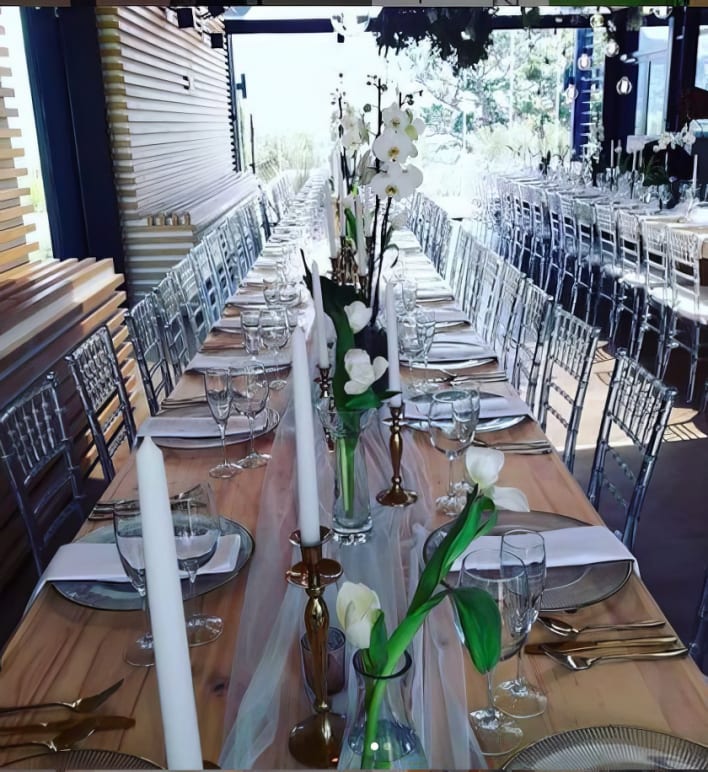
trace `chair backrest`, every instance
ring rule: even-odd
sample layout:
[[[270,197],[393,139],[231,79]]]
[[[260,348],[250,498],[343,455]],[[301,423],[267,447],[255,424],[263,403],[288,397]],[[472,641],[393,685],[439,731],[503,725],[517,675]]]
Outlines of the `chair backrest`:
[[[226,258],[226,253],[222,246],[222,241],[217,228],[205,235],[204,243],[213,268],[219,294],[221,307],[225,305],[226,301],[231,295],[235,288],[232,282],[231,277]]]
[[[694,232],[668,229],[666,246],[669,264],[670,277],[669,282],[674,295],[674,302],[681,301],[679,312],[687,312],[696,322],[705,317],[705,308],[701,309],[701,281],[700,272],[702,241],[702,236]]]
[[[595,249],[595,210],[593,206],[589,201],[581,199],[576,199],[574,203],[574,208],[576,224],[576,234],[578,254],[582,258],[586,258],[594,254]]]
[[[230,225],[228,219],[221,222],[217,228],[216,232],[229,275],[232,292],[238,287],[242,279],[240,257],[240,252]]]
[[[618,253],[617,230],[615,217],[615,213],[611,205],[595,203],[595,215],[600,254],[603,264],[614,266],[618,264]]]
[[[485,340],[490,343],[494,342],[495,329],[493,325],[496,317],[501,287],[503,279],[505,266],[510,264],[496,254],[489,251],[482,267],[482,272],[479,282],[478,296],[475,300],[475,316],[473,320],[475,327]]]
[[[496,306],[496,312],[491,325],[494,332],[494,345],[501,368],[506,370],[510,377],[513,371],[513,360],[510,354],[513,340],[518,340],[520,321],[520,309],[524,294],[524,284],[527,278],[520,270],[510,263],[505,263],[502,273],[498,300]]]
[[[190,353],[194,354],[198,348],[204,341],[211,327],[211,315],[207,298],[207,290],[200,276],[195,271],[193,261],[187,256],[177,263],[170,272],[171,281],[169,285],[171,289],[175,294],[175,301],[180,308],[183,316],[184,326],[189,338]]]
[[[552,298],[544,292],[542,288],[528,280],[521,304],[521,312],[518,336],[513,357],[511,382],[535,414],[538,415],[538,383],[547,352],[553,318],[554,306]]]
[[[220,317],[223,306],[219,284],[216,274],[216,271],[210,258],[205,244],[202,241],[190,250],[189,257],[192,262],[193,268],[198,278],[203,284],[205,288],[207,307],[210,325],[213,325]]]
[[[561,210],[561,198],[559,194],[552,191],[547,191],[546,198],[548,207],[548,211],[551,239],[551,247],[554,252],[564,251],[565,247],[563,231],[563,214]]]
[[[617,228],[620,260],[624,271],[641,274],[643,270],[641,258],[640,231],[639,219],[634,213],[621,209],[617,211]]]
[[[646,276],[648,287],[654,284],[663,287],[669,287],[669,272],[667,256],[667,228],[660,223],[645,220],[640,223]]]
[[[666,386],[657,378],[628,356],[625,350],[620,350],[617,354],[597,443],[588,490],[588,497],[595,507],[599,508],[602,489],[606,486],[617,503],[623,507],[625,518],[622,540],[630,549],[634,544],[641,510],[676,394],[676,390]],[[623,446],[628,440],[640,454],[639,472],[635,473],[630,465],[612,446],[621,436]],[[617,474],[609,474],[607,467],[607,460],[613,460],[618,468]],[[628,485],[632,489],[628,500],[623,493]]]
[[[112,457],[125,440],[131,449],[136,442],[136,429],[132,408],[117,358],[111,335],[107,327],[102,326],[89,336],[66,357],[81,399],[95,443],[105,478],[110,481],[116,475]]]
[[[155,307],[155,298],[151,295],[147,295],[126,313],[126,319],[150,411],[153,416],[159,411],[161,400],[172,391],[174,385],[172,379],[162,330],[157,318]]]
[[[698,605],[696,617],[696,624],[691,643],[689,645],[689,653],[704,673],[708,672],[708,663],[706,659],[708,655],[708,568],[705,575],[701,594]]]
[[[573,470],[577,435],[593,362],[599,339],[600,329],[592,327],[575,316],[558,307],[555,311],[549,348],[544,370],[539,410],[539,421],[545,432],[549,413],[567,430],[563,454],[563,459],[569,470]],[[559,399],[551,402],[552,394],[557,394]]]
[[[193,356],[193,350],[190,346],[189,337],[184,319],[182,298],[175,284],[175,280],[171,271],[162,279],[154,290],[156,315],[162,330],[165,346],[172,368],[174,383],[180,378],[187,364]]]
[[[59,544],[71,540],[84,520],[84,499],[80,473],[72,458],[71,441],[66,432],[58,400],[56,378],[51,372],[43,382],[18,398],[0,416],[0,452],[19,511],[27,530],[31,550],[38,574],[42,573]]]
[[[566,195],[559,195],[558,199],[561,216],[560,222],[563,247],[564,251],[571,253],[575,253],[577,246],[577,226],[575,212],[575,208],[573,199]]]

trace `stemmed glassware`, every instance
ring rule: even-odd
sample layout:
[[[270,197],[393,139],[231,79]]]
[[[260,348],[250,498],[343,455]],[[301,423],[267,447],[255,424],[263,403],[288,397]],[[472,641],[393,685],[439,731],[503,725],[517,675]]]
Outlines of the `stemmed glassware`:
[[[178,565],[180,569],[187,572],[189,579],[189,592],[186,600],[191,603],[195,596],[195,583],[198,570],[211,559],[216,551],[221,530],[220,519],[209,505],[196,499],[187,498],[178,504],[172,503],[172,517]],[[196,646],[208,643],[218,638],[223,630],[223,621],[220,617],[195,613],[188,617],[186,621],[187,639],[189,646]]]
[[[134,504],[115,506],[113,520],[116,546],[124,569],[134,588],[140,596],[145,616],[146,628],[144,633],[127,647],[124,653],[124,659],[128,664],[140,667],[148,667],[154,665],[154,651],[147,602],[142,525],[140,511]]]
[[[479,588],[488,593],[498,606],[501,619],[501,661],[516,655],[527,637],[530,600],[526,569],[521,559],[506,552],[500,560],[500,551],[480,549],[471,552],[465,557],[459,579],[462,586]],[[518,746],[523,738],[523,732],[516,722],[497,709],[494,704],[493,669],[486,673],[487,681],[488,702],[487,707],[471,712],[470,719],[483,754],[491,756],[505,755]]]
[[[261,311],[259,326],[261,340],[267,349],[272,353],[274,364],[277,364],[277,351],[281,349],[287,344],[289,337],[289,327],[285,308],[274,307],[269,309]],[[274,390],[279,390],[285,387],[286,381],[282,379],[275,379],[270,384],[270,388]]]
[[[254,362],[259,353],[261,344],[259,323],[260,323],[260,309],[243,309],[241,313],[241,324],[244,340],[244,346],[246,351]]]
[[[430,403],[427,426],[431,445],[446,455],[449,463],[449,480],[447,494],[436,499],[436,507],[441,513],[452,516],[459,514],[465,502],[460,499],[454,480],[454,462],[472,444],[480,413],[480,395],[477,389],[456,390],[452,389],[434,394]]]
[[[270,460],[270,456],[256,451],[254,445],[254,418],[266,408],[269,391],[269,384],[265,371],[265,367],[260,363],[254,363],[246,366],[238,371],[232,371],[231,378],[232,404],[235,410],[248,418],[250,435],[249,453],[236,464],[241,468],[255,468],[265,465]]]
[[[423,358],[423,364],[426,371],[428,367],[428,358],[433,341],[436,329],[436,323],[434,314],[419,308],[416,312],[416,323],[417,331],[421,346],[420,354]]]
[[[417,325],[415,316],[412,314],[399,317],[397,326],[398,332],[398,337],[399,353],[408,361],[409,379],[410,388],[414,391],[414,386],[413,363],[420,354],[421,348],[421,344],[418,335]]]
[[[231,392],[230,375],[228,369],[206,369],[204,373],[205,393],[210,410],[219,429],[223,453],[223,462],[209,470],[209,475],[214,478],[223,479],[231,478],[240,468],[228,460],[225,440],[227,424],[231,409]]]
[[[526,568],[530,599],[529,617],[527,627],[527,634],[538,617],[541,598],[545,584],[546,572],[546,562],[545,543],[541,533],[521,529],[514,529],[503,534],[501,545],[503,563],[505,552],[522,560]],[[525,678],[522,667],[522,649],[519,649],[516,678],[502,683],[495,689],[494,703],[503,712],[516,718],[525,718],[540,715],[545,711],[547,703],[546,695]]]

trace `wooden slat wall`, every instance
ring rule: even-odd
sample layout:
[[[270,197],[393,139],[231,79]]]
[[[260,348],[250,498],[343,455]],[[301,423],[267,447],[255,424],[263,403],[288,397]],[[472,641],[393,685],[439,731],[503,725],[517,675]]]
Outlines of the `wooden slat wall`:
[[[253,175],[234,173],[231,144],[228,76],[225,49],[212,49],[201,33],[224,32],[221,22],[212,19],[201,22],[201,28],[180,29],[169,20],[165,8],[113,7],[96,9],[116,184],[121,209],[129,293],[133,302],[154,287],[169,267],[182,258],[208,225],[257,189]]]

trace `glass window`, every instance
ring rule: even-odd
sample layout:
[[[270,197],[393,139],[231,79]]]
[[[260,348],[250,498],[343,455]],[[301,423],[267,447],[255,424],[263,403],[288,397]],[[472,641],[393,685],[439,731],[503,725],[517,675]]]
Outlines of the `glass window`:
[[[697,52],[695,86],[708,90],[708,25],[701,25],[699,33]]]

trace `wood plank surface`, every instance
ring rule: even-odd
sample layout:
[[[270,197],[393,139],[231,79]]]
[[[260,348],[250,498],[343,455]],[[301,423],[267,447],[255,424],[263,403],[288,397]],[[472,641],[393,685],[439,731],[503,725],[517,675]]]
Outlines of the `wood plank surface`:
[[[91,738],[91,747],[119,750],[165,763],[155,672],[125,665],[120,652],[143,628],[143,616],[137,612],[107,612],[88,609],[69,602],[50,587],[46,587],[3,653],[0,677],[0,702],[7,705],[49,699],[67,699],[96,692],[122,677],[126,682],[99,712],[134,716],[137,726],[125,732],[99,732]],[[625,724],[673,733],[702,743],[708,739],[708,705],[704,679],[691,659],[657,662],[630,662],[595,668],[583,673],[570,673],[544,657],[527,658],[528,674],[548,693],[548,710],[543,716],[523,722],[526,743],[552,733],[583,726]],[[240,624],[257,624],[257,620],[240,620],[240,611],[249,568],[220,589],[200,598],[197,604],[204,611],[221,615],[225,621],[224,633],[215,643],[190,650],[204,758],[217,761],[224,735],[223,718],[236,638]],[[519,486],[527,495],[532,509],[569,515],[589,523],[602,522],[556,453],[539,456],[508,456],[499,484]],[[663,615],[639,578],[634,575],[618,594],[573,616],[573,624],[620,622]],[[255,533],[264,469],[246,471],[227,481],[213,481],[219,512],[236,520]],[[208,450],[164,450],[166,466],[172,490],[182,490],[207,479],[207,470],[221,459],[219,448]],[[406,432],[404,443],[415,442],[425,459],[425,483],[435,495],[447,487],[447,462],[420,433]],[[105,493],[105,498],[136,498],[135,466],[131,458]],[[529,421],[494,435],[494,441],[540,439],[544,435],[536,424]],[[469,667],[467,674],[470,709],[481,706],[485,699],[484,680]],[[278,742],[269,752],[262,766],[277,768],[293,765],[284,742]],[[202,378],[188,373],[176,388],[179,396],[193,396],[203,392]],[[293,673],[292,699],[299,699],[300,673]],[[245,445],[229,446],[229,456],[236,459],[245,453]],[[267,451],[272,443],[272,435],[257,439],[258,449]],[[256,548],[252,563],[269,559]],[[283,392],[274,395],[274,406],[282,408]],[[514,663],[505,663],[498,672],[505,676]],[[4,763],[17,756],[7,752],[0,755]],[[545,636],[535,629],[531,641]],[[439,517],[430,524],[436,526],[446,521]],[[52,640],[51,653],[45,641]],[[293,528],[297,520],[291,512]]]

